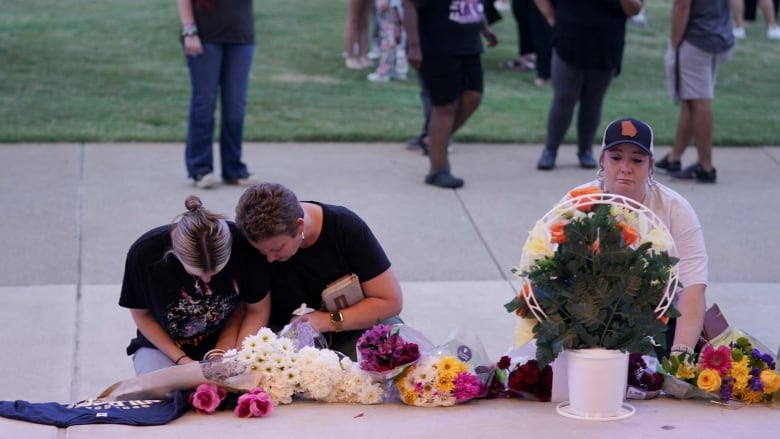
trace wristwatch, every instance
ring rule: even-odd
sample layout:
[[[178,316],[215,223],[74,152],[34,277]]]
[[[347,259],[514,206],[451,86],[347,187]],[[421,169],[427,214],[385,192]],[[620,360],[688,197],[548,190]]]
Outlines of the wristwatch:
[[[198,34],[198,31],[196,25],[192,24],[184,24],[181,28],[181,36],[184,37],[196,35]]]
[[[336,329],[336,332],[339,332],[343,330],[342,324],[343,322],[343,316],[341,312],[341,311],[336,310],[338,311],[331,312],[330,315],[331,320],[334,325]]]

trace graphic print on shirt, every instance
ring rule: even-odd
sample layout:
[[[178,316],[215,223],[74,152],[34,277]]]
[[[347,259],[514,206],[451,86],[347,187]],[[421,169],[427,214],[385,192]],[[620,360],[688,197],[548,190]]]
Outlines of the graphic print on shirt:
[[[454,22],[461,24],[466,24],[481,23],[483,16],[483,6],[480,0],[452,0],[449,9],[449,19]]]
[[[168,325],[168,332],[179,346],[185,345],[197,346],[199,342],[219,329],[235,306],[239,295],[237,282],[233,280],[232,288],[219,294],[214,294],[208,284],[196,281],[195,284],[194,293],[190,294],[183,288],[179,291],[179,299],[168,306],[166,314]]]

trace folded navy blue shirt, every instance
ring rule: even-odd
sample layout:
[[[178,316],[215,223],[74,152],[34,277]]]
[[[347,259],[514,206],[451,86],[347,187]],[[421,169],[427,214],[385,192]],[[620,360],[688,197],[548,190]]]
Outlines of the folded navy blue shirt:
[[[8,418],[61,427],[90,424],[121,424],[141,426],[158,425],[166,424],[183,415],[189,409],[184,392],[176,392],[172,399],[162,400],[103,401],[99,400],[87,400],[72,404],[48,403],[33,403],[21,400],[13,401],[0,401],[0,416]]]

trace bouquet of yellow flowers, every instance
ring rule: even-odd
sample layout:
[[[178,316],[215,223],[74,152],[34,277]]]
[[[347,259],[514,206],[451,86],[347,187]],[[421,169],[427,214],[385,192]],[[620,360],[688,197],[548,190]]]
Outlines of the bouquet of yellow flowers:
[[[416,361],[405,367],[401,373],[393,378],[393,383],[399,399],[405,404],[424,407],[450,406],[476,398],[486,396],[493,377],[495,367],[489,360],[484,348],[476,334],[470,331],[458,329],[449,336],[446,342],[420,355]]]
[[[772,401],[780,388],[780,376],[776,369],[776,360],[772,355],[756,349],[748,336],[741,336],[726,345],[716,346],[712,344],[706,344],[699,355],[682,353],[664,359],[661,363],[662,371],[666,376],[663,389],[665,393],[681,398],[700,397],[718,399],[723,403],[734,400],[749,404]]]

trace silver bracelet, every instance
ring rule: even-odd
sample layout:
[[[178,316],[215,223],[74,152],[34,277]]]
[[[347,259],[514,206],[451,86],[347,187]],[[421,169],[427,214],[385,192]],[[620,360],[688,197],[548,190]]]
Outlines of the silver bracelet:
[[[181,36],[184,37],[196,35],[198,34],[198,30],[196,25],[194,24],[183,24],[181,27]]]
[[[686,353],[690,355],[694,353],[693,349],[686,345],[682,344],[675,344],[677,345],[673,345],[670,351],[672,353]]]

